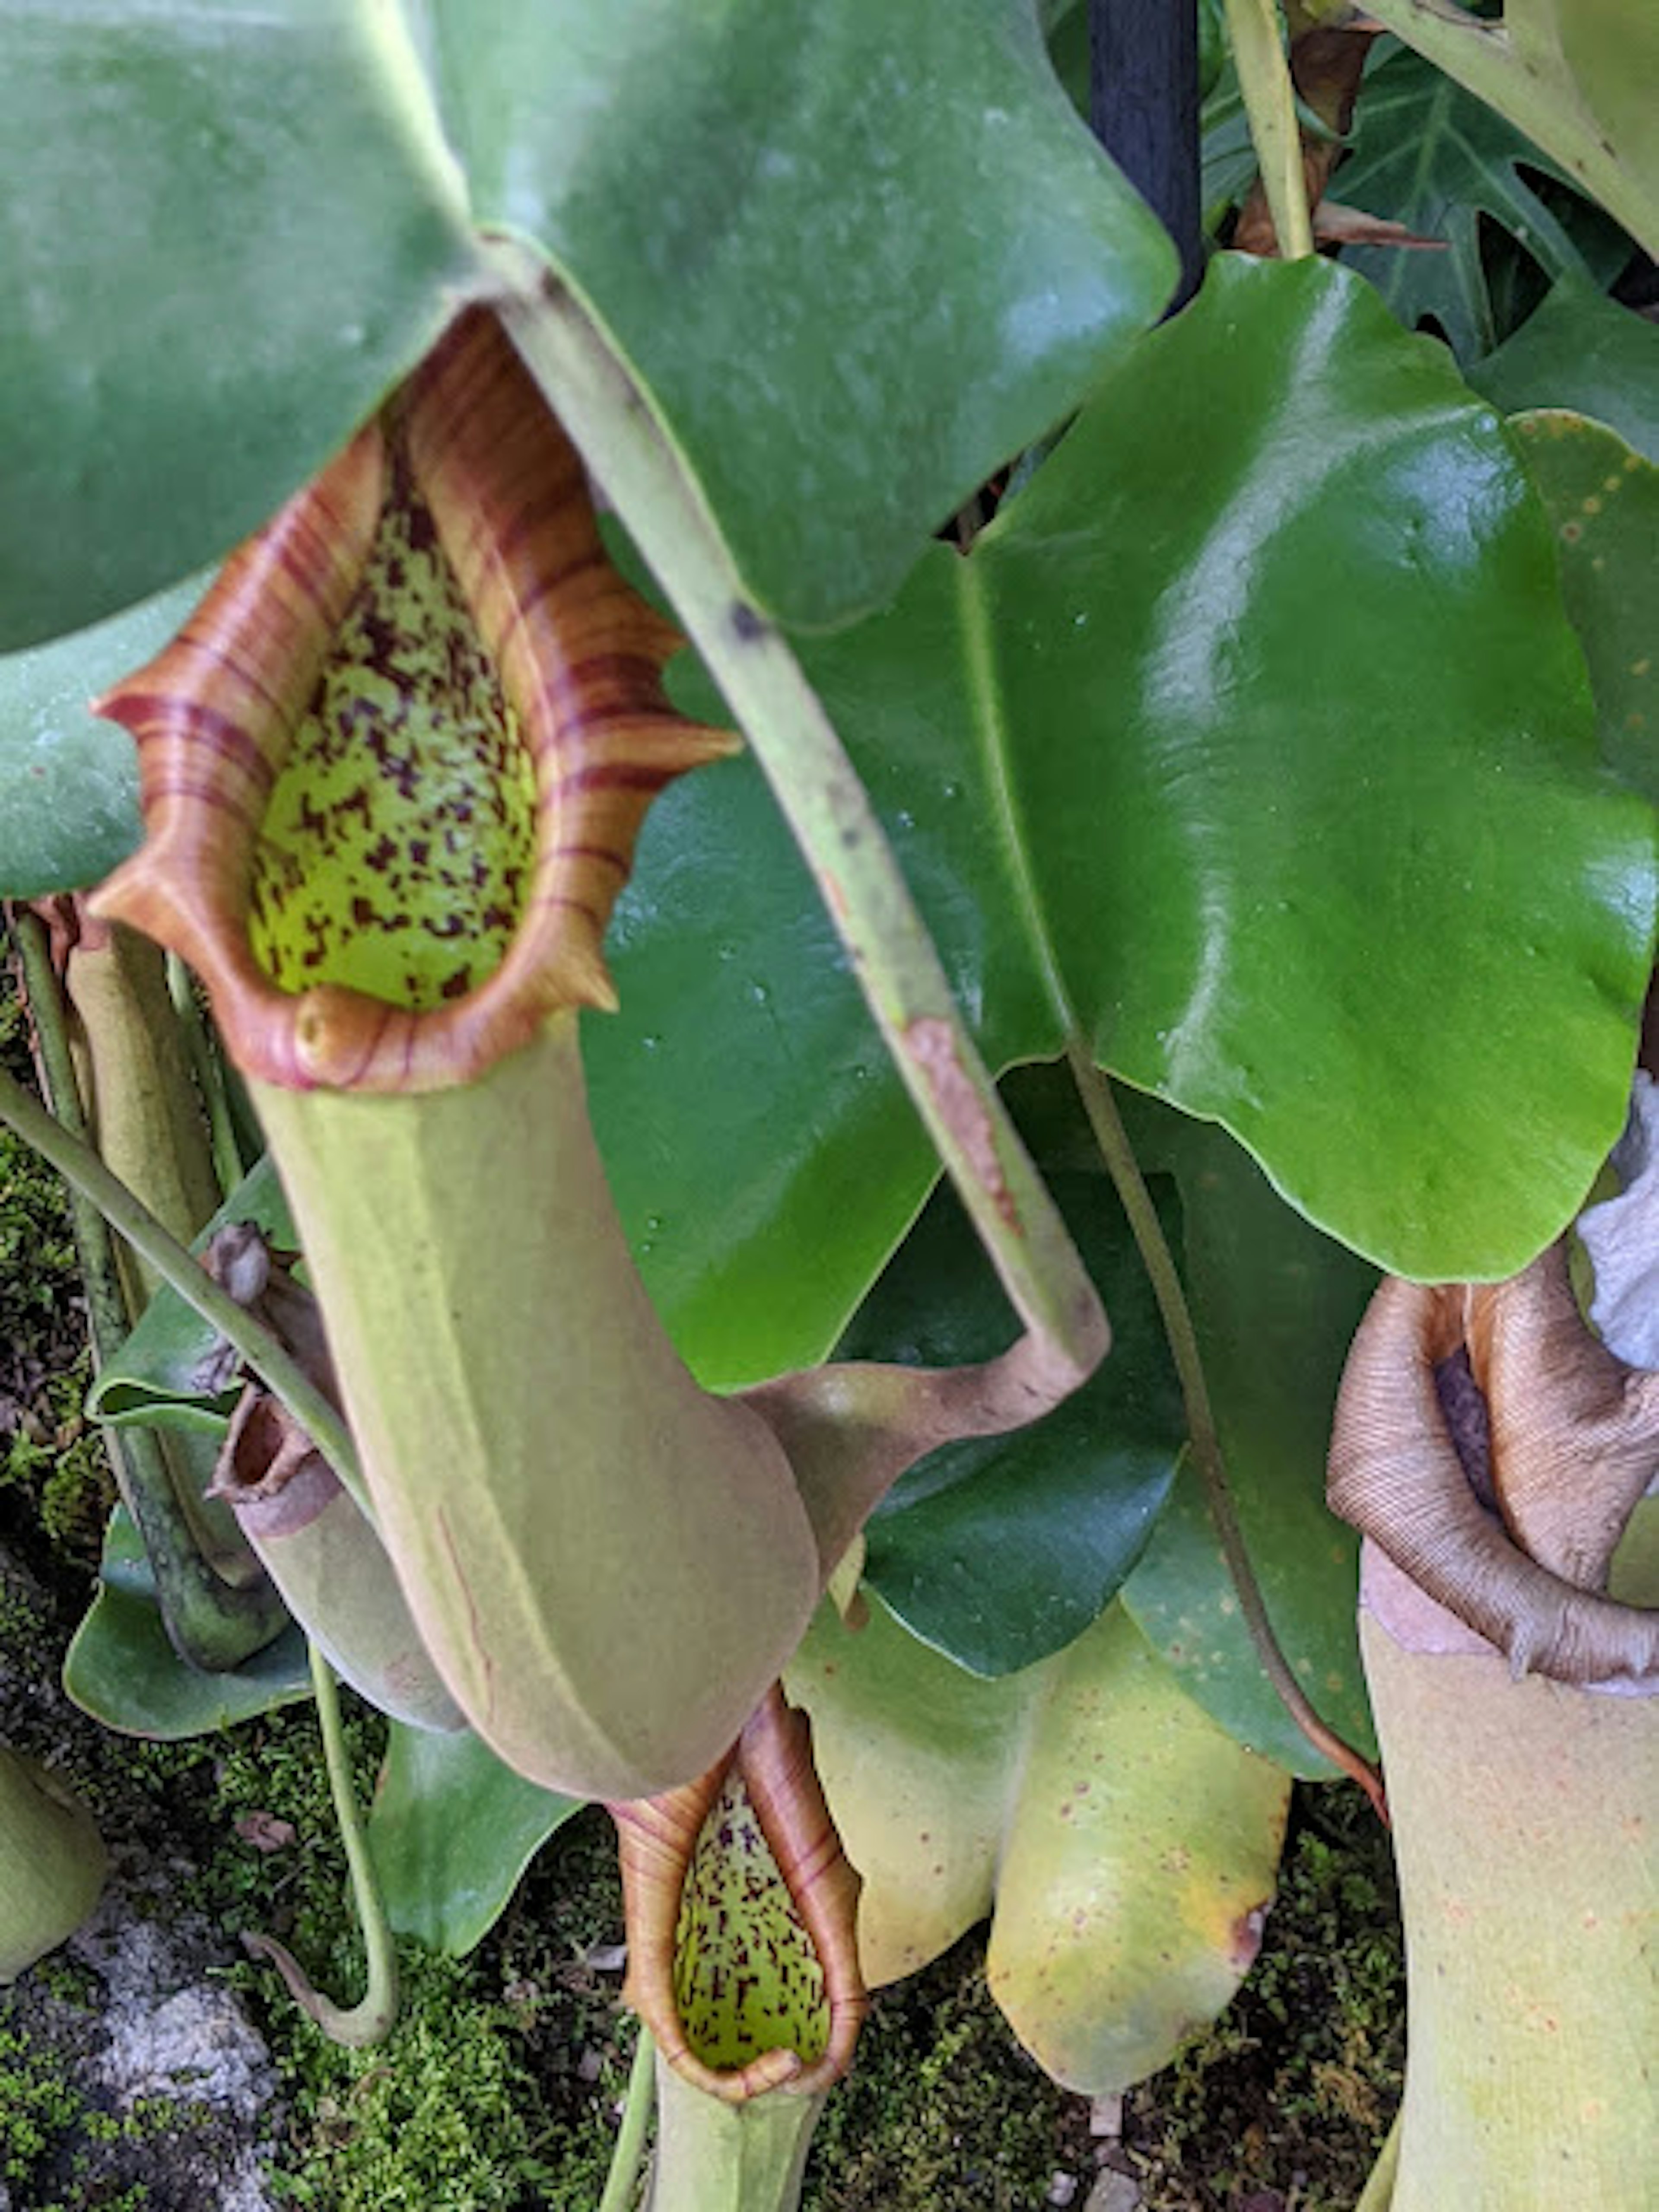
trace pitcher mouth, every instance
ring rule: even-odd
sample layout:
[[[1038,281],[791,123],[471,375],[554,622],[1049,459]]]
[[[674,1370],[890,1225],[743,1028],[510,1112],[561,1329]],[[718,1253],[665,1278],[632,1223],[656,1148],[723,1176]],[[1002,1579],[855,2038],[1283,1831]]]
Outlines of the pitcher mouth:
[[[810,1724],[774,1685],[726,1758],[697,1781],[655,1798],[610,1808],[618,1831],[630,1955],[624,1998],[644,2019],[665,2061],[694,2086],[735,2104],[778,2088],[808,2095],[827,2089],[848,2070],[868,2002],[858,1960],[855,1924],[860,1881],[845,1857],[811,1759]]]
[[[684,721],[665,702],[660,673],[679,636],[619,577],[600,541],[580,462],[491,313],[470,308],[373,422],[233,557],[177,639],[96,704],[137,738],[147,842],[95,896],[94,912],[128,922],[175,950],[204,978],[231,1054],[243,1072],[283,1087],[419,1091],[471,1081],[562,1009],[615,1006],[601,940],[651,798],[678,773],[736,750],[733,737]]]

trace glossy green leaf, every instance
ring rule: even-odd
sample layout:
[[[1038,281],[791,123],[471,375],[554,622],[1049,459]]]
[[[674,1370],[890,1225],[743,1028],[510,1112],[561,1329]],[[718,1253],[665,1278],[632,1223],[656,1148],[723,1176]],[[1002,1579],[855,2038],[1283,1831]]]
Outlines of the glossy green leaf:
[[[1564,599],[1583,647],[1596,702],[1601,747],[1606,758],[1653,803],[1659,804],[1659,469],[1602,424],[1565,411],[1551,410],[1516,416],[1511,427],[1554,524],[1559,553]]]
[[[1522,167],[1569,183],[1560,167],[1487,105],[1413,53],[1395,52],[1369,74],[1358,104],[1349,155],[1332,185],[1341,203],[1401,223],[1416,234],[1443,240],[1447,249],[1349,248],[1342,258],[1373,282],[1408,329],[1432,318],[1463,362],[1487,352],[1503,337],[1482,262],[1480,217],[1521,240],[1550,278],[1590,274],[1567,228],[1520,173]]]
[[[221,1387],[205,1372],[223,1342],[208,1323],[171,1286],[161,1287],[118,1353],[105,1364],[88,1399],[88,1412],[111,1425],[157,1425],[157,1415],[166,1416],[162,1425],[206,1434],[220,1434],[240,1393],[240,1385]],[[295,1234],[274,1167],[268,1157],[260,1159],[203,1229],[192,1249],[201,1252],[220,1228],[230,1223],[252,1222],[264,1229],[280,1249],[293,1249]]]
[[[1012,1437],[974,1440],[932,1453],[903,1477],[866,1525],[866,1578],[911,1632],[980,1675],[1007,1674],[1071,1644],[1099,1614],[1144,1548],[1169,1490],[1185,1434],[1182,1406],[1156,1305],[1120,1207],[1097,1160],[1091,1173],[1048,1171],[1048,1180],[1113,1317],[1113,1351],[1089,1382],[1054,1412]],[[836,1356],[944,1366],[989,1358],[1012,1334],[1006,1304],[953,1194],[939,1189],[854,1318]]]
[[[427,10],[445,121],[469,175],[478,220],[507,227],[540,247],[586,301],[641,382],[702,489],[756,598],[792,621],[823,625],[886,599],[927,537],[996,466],[1064,416],[1124,342],[1154,318],[1174,285],[1175,257],[1160,228],[1094,144],[1053,76],[1027,0],[739,0],[717,9],[687,10],[653,0],[536,9],[440,0]]]
[[[441,1733],[393,1723],[389,1723],[386,1754],[368,1824],[368,1841],[387,1916],[394,1930],[452,1956],[465,1956],[494,1925],[536,1851],[580,1806],[581,1802],[541,1789],[510,1770],[470,1730]]]
[[[606,945],[622,1006],[615,1018],[584,1018],[582,1040],[594,1126],[617,1200],[647,1286],[692,1369],[708,1387],[730,1387],[821,1358],[921,1202],[935,1169],[926,1139],[882,1048],[824,911],[754,763],[745,758],[684,778],[653,805]]]
[[[306,1640],[298,1628],[289,1628],[274,1642],[228,1672],[208,1673],[189,1665],[174,1651],[166,1632],[141,1540],[124,1508],[117,1507],[106,1532],[97,1595],[72,1639],[64,1663],[64,1685],[72,1700],[105,1725],[121,1733],[165,1741],[210,1733],[311,1696],[311,1679]]]
[[[1011,974],[1017,933],[1029,949],[1021,1010],[1047,985],[1053,1034],[1068,1002],[1104,1066],[1238,1136],[1297,1207],[1357,1249],[1408,1275],[1495,1276],[1519,1267],[1571,1214],[1623,1120],[1635,1018],[1646,984],[1656,892],[1652,812],[1610,788],[1598,762],[1582,659],[1560,603],[1547,520],[1495,417],[1468,397],[1438,347],[1401,333],[1369,289],[1337,269],[1222,260],[1192,308],[1139,343],[1049,460],[963,559],[936,548],[889,614],[816,650],[810,665],[856,752],[914,785],[913,839],[979,894],[928,916],[954,950],[953,919],[997,915],[996,969]],[[908,665],[918,709],[872,711],[872,672]],[[944,809],[928,788],[954,751],[963,802]]]
[[[1180,1194],[1180,1235],[1174,1241],[1237,1511],[1278,1636],[1316,1705],[1347,1740],[1369,1751],[1373,1741],[1356,1635],[1358,1539],[1324,1504],[1325,1462],[1332,1404],[1350,1339],[1376,1279],[1373,1269],[1313,1228],[1279,1197],[1246,1153],[1222,1131],[1118,1086],[1120,1112],[1143,1171],[1171,1176]],[[1334,1771],[1308,1744],[1259,1666],[1195,1468],[1185,1459],[1145,1552],[1121,1591],[1121,1603],[1189,1694],[1240,1741],[1300,1774],[1322,1778]],[[1017,1069],[1004,1085],[1010,1105],[1044,1166],[1079,1169],[1095,1146],[1050,1069]]]
[[[185,618],[208,580],[199,575],[103,623],[45,645],[0,657],[0,896],[31,898],[94,884],[135,848],[140,836],[136,753],[127,732],[89,712],[89,702],[114,680],[157,652]]]
[[[1653,323],[1577,279],[1567,276],[1553,288],[1545,301],[1502,347],[1468,371],[1469,383],[1505,413],[1537,407],[1567,408],[1608,425],[1651,462],[1659,462],[1659,331]]]
[[[933,548],[891,609],[805,655],[866,780],[988,1061],[999,1067],[1063,1049],[1069,1004],[1107,1066],[1240,1137],[1294,1205],[1380,1262],[1419,1275],[1496,1276],[1520,1267],[1573,1210],[1621,1124],[1655,898],[1652,816],[1606,784],[1580,652],[1561,605],[1548,524],[1498,422],[1462,386],[1438,348],[1401,333],[1365,286],[1320,263],[1290,267],[1220,260],[1195,306],[1140,343],[969,559]],[[932,1172],[926,1146],[752,762],[694,776],[655,808],[612,936],[623,1012],[584,1028],[596,1127],[648,1285],[695,1368],[719,1387],[823,1356],[920,1204]]]
[[[1126,1120],[1143,1164],[1172,1172],[1182,1195],[1183,1271],[1230,1484],[1250,1559],[1284,1652],[1317,1710],[1349,1741],[1369,1753],[1374,1741],[1357,1640],[1358,1539],[1325,1505],[1324,1486],[1330,1415],[1349,1342],[1376,1281],[1374,1270],[1314,1229],[1282,1200],[1249,1158],[1219,1129],[1126,1097]],[[1300,1774],[1322,1777],[1333,1771],[1290,1717],[1258,1662],[1194,1468],[1188,1464],[1121,1597],[1124,1606],[1187,1692],[1240,1741]]]
[[[440,138],[399,12],[365,1],[274,9],[253,0],[131,10],[58,0],[25,0],[7,10],[0,96],[0,644],[21,645],[96,621],[227,550],[317,467],[431,342],[477,270],[460,179]]]

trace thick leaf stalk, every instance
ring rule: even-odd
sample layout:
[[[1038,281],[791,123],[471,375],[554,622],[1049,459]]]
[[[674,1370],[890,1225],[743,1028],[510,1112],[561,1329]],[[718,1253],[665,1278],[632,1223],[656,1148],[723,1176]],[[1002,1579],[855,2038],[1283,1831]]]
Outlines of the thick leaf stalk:
[[[147,844],[100,894],[99,908],[158,936],[203,975],[231,1057],[249,1079],[313,1272],[374,1516],[426,1646],[470,1723],[511,1766],[550,1788],[621,1801],[675,1786],[721,1759],[800,1638],[827,1573],[902,1467],[945,1437],[1017,1426],[1076,1384],[1079,1370],[1030,1339],[987,1365],[921,1376],[874,1366],[789,1377],[737,1401],[698,1389],[655,1317],[628,1251],[587,1121],[577,1012],[614,1003],[600,942],[647,805],[667,781],[735,742],[673,715],[659,683],[675,633],[618,578],[600,546],[580,462],[491,317],[465,313],[385,412],[234,558],[179,638],[102,702],[138,739]]]

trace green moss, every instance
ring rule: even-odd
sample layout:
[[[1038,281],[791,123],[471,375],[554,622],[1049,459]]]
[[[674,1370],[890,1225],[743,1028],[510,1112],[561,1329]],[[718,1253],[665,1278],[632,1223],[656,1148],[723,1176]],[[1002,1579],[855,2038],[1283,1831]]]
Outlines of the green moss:
[[[1220,2212],[1255,2191],[1294,2191],[1298,2212],[1347,2212],[1358,2197],[1401,2093],[1404,2060],[1404,1957],[1389,1844],[1358,1790],[1345,1784],[1299,1793],[1300,1821],[1289,1847],[1261,1956],[1239,1996],[1209,2033],[1195,2041],[1170,2069],[1131,2094],[1127,2129],[1148,2212]]]
[[[71,2086],[61,2061],[51,2051],[34,2049],[16,2032],[0,2025],[0,2175],[15,2197],[29,2203],[28,2186],[54,2153],[60,2140],[76,2129],[86,2112],[83,2101]]]
[[[975,1936],[922,1974],[876,1998],[853,2075],[831,2094],[815,2139],[803,2197],[803,2212],[936,2212],[944,2206],[1023,2212],[1041,2204],[1057,2165],[1086,2179],[1086,2107],[1056,2087],[1015,2042],[983,1983],[983,1938]]]
[[[102,1437],[83,1419],[81,1410],[91,1378],[90,1357],[83,1355],[69,1371],[52,1377],[43,1391],[48,1411],[33,1437],[20,1427],[9,1439],[0,1467],[0,1485],[14,1486],[29,1496],[40,1528],[57,1557],[90,1571],[95,1567],[116,1490]]]
[[[290,2202],[325,2205],[333,2212],[428,2212],[428,2208],[514,2208],[554,2176],[537,2154],[546,2138],[538,2126],[536,2089],[518,2054],[511,2007],[478,1996],[465,1964],[428,1958],[411,1961],[405,1972],[403,2008],[398,2030],[385,2046],[364,2052],[346,2051],[313,2034],[295,2039],[279,2056],[285,2081],[300,2110],[290,2146],[270,2179]]]
[[[91,1376],[85,1328],[79,1308],[77,1262],[65,1194],[57,1175],[9,1130],[0,1126],[0,1395],[18,1403],[21,1418],[0,1432],[0,1492],[15,1492],[52,1559],[85,1571],[94,1567],[114,1489],[101,1440],[83,1420],[81,1410]],[[16,1000],[0,990],[0,1060],[21,1077],[28,1074],[27,1035]]]

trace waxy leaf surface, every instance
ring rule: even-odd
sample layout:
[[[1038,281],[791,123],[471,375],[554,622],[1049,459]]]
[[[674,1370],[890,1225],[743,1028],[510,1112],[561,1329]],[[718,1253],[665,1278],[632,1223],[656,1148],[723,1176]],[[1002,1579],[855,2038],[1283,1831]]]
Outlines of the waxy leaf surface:
[[[964,599],[964,630],[994,638],[1001,684],[981,728],[1006,727],[1007,808],[1029,850],[1031,918],[1102,1061],[1134,1083],[1234,1132],[1303,1212],[1370,1256],[1403,1273],[1490,1276],[1520,1266],[1573,1209],[1623,1115],[1634,1014],[1645,985],[1656,885],[1652,813],[1610,789],[1597,762],[1582,659],[1559,603],[1547,522],[1494,418],[1466,394],[1439,349],[1400,334],[1369,289],[1334,269],[1223,263],[1188,313],[1144,341],[959,574],[939,577]]]
[[[477,269],[459,175],[439,137],[398,10],[361,0],[274,9],[254,0],[134,9],[24,0],[7,10],[0,100],[0,645],[22,645],[94,622],[225,552],[319,465],[434,337]]]
[[[1555,286],[1544,302],[1504,345],[1468,371],[1470,383],[1505,413],[1537,408],[1569,409],[1608,426],[1650,462],[1659,463],[1659,327],[1583,282],[1567,277]]]
[[[1574,1210],[1621,1124],[1656,900],[1652,813],[1607,781],[1581,652],[1562,606],[1548,521],[1498,420],[1468,393],[1437,347],[1401,332],[1368,288],[1336,269],[1220,261],[1195,305],[1139,344],[969,556],[931,548],[891,609],[805,655],[883,815],[961,1000],[993,1066],[1058,1053],[1073,1021],[1113,1072],[1238,1136],[1292,1205],[1375,1261],[1423,1277],[1497,1276],[1521,1267]],[[622,1015],[586,1027],[595,1121],[648,1283],[696,1367],[720,1384],[822,1356],[924,1194],[928,1156],[751,762],[696,776],[657,808],[612,937]]]
[[[1181,1401],[1149,1283],[1104,1171],[1057,1173],[1039,1161],[1113,1318],[1113,1351],[1089,1382],[1053,1413],[1011,1436],[947,1445],[905,1474],[866,1527],[865,1578],[912,1632],[981,1675],[1008,1674],[1067,1645],[1097,1617],[1144,1548],[1169,1492],[1185,1434]],[[888,1358],[939,1367],[991,1357],[1011,1335],[1006,1303],[952,1192],[939,1188],[837,1346],[837,1358]]]
[[[1652,802],[1659,805],[1659,468],[1601,423],[1551,408],[1519,415],[1512,422],[1521,450],[1554,524],[1559,552],[1563,594],[1586,657],[1595,699],[1602,751],[1610,763]]]
[[[100,1570],[100,1587],[69,1648],[63,1674],[67,1692],[81,1708],[117,1732],[163,1741],[212,1733],[311,1695],[311,1677],[305,1638],[297,1627],[287,1629],[276,1641],[228,1672],[209,1673],[182,1662],[168,1638],[141,1540],[125,1508],[117,1506],[107,1529]]]
[[[88,703],[97,693],[156,651],[184,622],[209,580],[204,574],[88,629],[0,657],[0,896],[27,899],[94,884],[136,848],[140,837],[137,769],[131,741],[116,725],[92,715]]]
[[[787,619],[823,625],[884,600],[933,528],[995,468],[1066,415],[1124,342],[1156,317],[1174,284],[1174,254],[1162,229],[1091,139],[1054,77],[1025,0],[750,0],[698,11],[641,0],[528,9],[441,0],[428,11],[444,122],[470,176],[477,218],[533,241],[580,294],[628,363],[700,485],[754,595]]]
[[[1329,1414],[1350,1339],[1376,1279],[1371,1268],[1316,1231],[1278,1197],[1255,1165],[1222,1131],[1131,1100],[1125,1115],[1144,1162],[1172,1170],[1182,1194],[1184,1273],[1231,1489],[1248,1552],[1282,1650],[1316,1708],[1348,1741],[1370,1748],[1370,1723],[1357,1642],[1358,1539],[1325,1506],[1324,1484]],[[1195,1469],[1188,1462],[1121,1596],[1123,1606],[1188,1693],[1240,1741],[1300,1774],[1322,1776],[1332,1771],[1292,1721],[1260,1665]]]
[[[500,1917],[531,1859],[544,1841],[580,1808],[581,1801],[542,1789],[510,1770],[471,1731],[437,1732],[392,1722],[389,1725],[386,1753],[368,1825],[368,1841],[387,1916],[395,1931],[453,1957],[466,1955]]]

